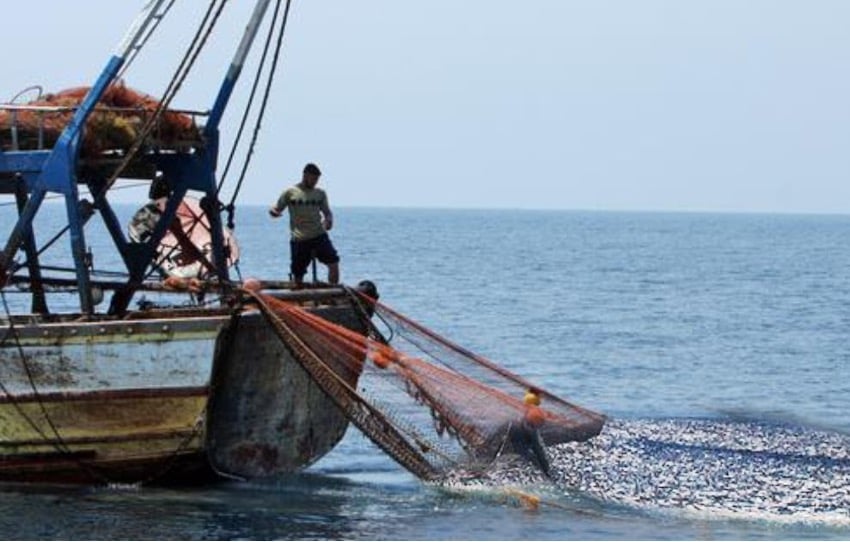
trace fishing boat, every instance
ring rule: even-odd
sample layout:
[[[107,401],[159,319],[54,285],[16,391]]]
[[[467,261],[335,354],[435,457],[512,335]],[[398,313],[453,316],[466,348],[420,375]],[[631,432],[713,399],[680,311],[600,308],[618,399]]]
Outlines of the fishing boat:
[[[257,305],[243,302],[246,282],[231,277],[239,251],[222,216],[233,208],[219,201],[219,125],[260,26],[268,17],[271,0],[258,0],[211,108],[205,111],[169,110],[171,93],[156,101],[108,101],[127,92],[119,77],[169,11],[170,1],[152,0],[145,5],[92,87],[74,90],[79,100],[70,105],[61,100],[0,104],[0,192],[15,202],[19,211],[0,255],[0,279],[5,310],[0,318],[0,481],[67,483],[199,482],[224,477],[252,478],[276,476],[309,466],[333,448],[344,434],[349,421],[274,336]],[[297,290],[288,281],[252,280],[251,286],[360,334],[368,333],[369,313],[348,288],[315,282]],[[134,179],[158,187],[154,220],[141,216],[147,227],[126,232],[109,198],[118,180]],[[99,218],[105,225],[119,269],[104,276],[86,236],[86,224]],[[63,199],[64,226],[51,239],[36,227],[39,214],[56,213],[57,206],[42,205],[47,198]],[[43,264],[43,253],[58,240],[68,243],[70,265],[60,268]],[[277,1],[269,27],[282,37],[287,13]],[[30,310],[10,310],[7,295],[24,291]],[[75,292],[74,307],[55,309],[53,296]],[[347,384],[356,387],[359,371],[341,366],[336,371]],[[199,26],[199,35],[209,30],[218,13]]]

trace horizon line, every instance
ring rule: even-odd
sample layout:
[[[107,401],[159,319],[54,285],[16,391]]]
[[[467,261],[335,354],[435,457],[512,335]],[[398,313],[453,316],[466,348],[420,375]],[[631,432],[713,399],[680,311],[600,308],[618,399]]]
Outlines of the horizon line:
[[[850,208],[846,211],[786,210],[721,209],[707,209],[629,208],[530,207],[488,206],[413,205],[395,204],[388,205],[362,204],[339,204],[331,207],[335,209],[366,209],[389,210],[432,211],[486,211],[541,212],[609,213],[658,214],[694,214],[717,215],[775,215],[798,216],[850,216]],[[64,205],[63,197],[44,200],[44,204],[49,205],[57,204]],[[240,206],[247,207],[266,207],[265,203],[244,202]],[[130,201],[115,201],[112,205],[133,205],[138,203]]]

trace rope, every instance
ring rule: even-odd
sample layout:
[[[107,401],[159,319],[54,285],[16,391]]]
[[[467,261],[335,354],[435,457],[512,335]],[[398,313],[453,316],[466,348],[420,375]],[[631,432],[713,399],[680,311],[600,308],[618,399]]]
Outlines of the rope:
[[[36,257],[40,256],[59,240],[66,233],[70,230],[70,226],[66,225],[48,241],[36,252]],[[140,183],[131,183],[112,189],[119,190],[133,188],[149,184],[146,182]],[[27,266],[29,262],[27,261],[20,264],[15,264],[13,269],[9,273],[10,278],[21,269]],[[64,195],[47,196],[44,200],[64,198]],[[127,276],[127,272],[109,272],[116,276]],[[0,203],[0,207],[16,205],[16,202],[8,202],[6,203]],[[42,265],[42,269],[48,269],[48,268]],[[107,274],[107,272],[101,272],[101,274]],[[84,193],[83,196],[91,194]],[[59,269],[64,271],[65,269]],[[70,271],[75,271],[71,269]]]
[[[156,109],[148,119],[123,159],[99,190],[99,195],[105,194],[114,184],[141,148],[144,142],[179,90],[217,23],[227,1],[212,0],[194,37]],[[19,413],[45,442],[51,442],[56,451],[69,455],[73,454],[49,415],[36,385],[13,322],[4,291],[0,290],[0,294],[9,323],[3,342],[12,334],[31,388],[44,418],[55,438],[52,442],[36,422],[31,419],[0,381],[0,389],[9,399]],[[229,207],[233,209],[233,204],[241,188],[256,142],[271,90],[275,70],[280,53],[291,1],[287,0],[273,59],[260,110],[247,156]],[[203,424],[197,423],[192,431],[177,447],[165,461],[161,469],[145,481],[150,481],[159,477],[172,467],[177,458],[200,433]],[[161,16],[142,40],[139,48],[135,49],[119,73],[119,79],[135,59],[139,51],[152,35],[161,21]],[[280,5],[278,0],[264,51],[262,69],[273,36]],[[96,479],[105,482],[111,481],[90,466],[74,458],[77,464]],[[260,74],[258,70],[250,102],[240,127],[240,138],[259,83]],[[39,251],[39,255],[49,248],[69,230],[67,225]],[[236,140],[227,165],[229,169],[239,139]],[[171,9],[176,0],[172,0],[164,10],[163,15]],[[200,421],[206,413],[206,405],[197,417]],[[222,187],[220,183],[216,191],[216,197]],[[58,194],[56,198],[64,197]]]
[[[189,444],[198,436],[202,433],[205,418],[207,413],[208,397],[207,400],[196,418],[196,423],[194,424],[192,432],[183,439],[168,457],[164,458],[159,469],[143,479],[139,480],[138,483],[145,484],[151,483],[165,476],[174,466],[179,456],[189,448]]]
[[[14,339],[16,348],[31,388],[38,404],[43,417],[54,436],[55,440],[49,438],[37,423],[26,413],[13,394],[0,382],[0,390],[8,399],[18,413],[27,423],[45,442],[50,444],[58,452],[68,457],[79,467],[95,480],[101,483],[107,484],[113,481],[94,466],[84,462],[77,458],[62,437],[58,429],[50,417],[42,400],[18,336],[4,292],[0,290],[0,296],[9,324],[3,337],[0,341],[0,345],[5,344],[11,334]],[[190,444],[203,430],[203,421],[207,411],[207,401],[197,416],[192,430],[163,461],[161,466],[157,471],[140,480],[135,483],[149,483],[165,475],[174,465],[178,457],[187,450]]]
[[[171,0],[162,12],[154,16],[155,21],[146,34],[131,52],[131,56],[126,60],[122,68],[117,75],[116,79],[122,78],[124,74],[134,61],[136,57],[141,50],[147,43],[174,4],[176,0]]]
[[[143,278],[142,280],[149,280],[151,276],[158,272],[162,274],[161,269],[162,264],[173,256],[178,250],[182,250],[182,246],[174,232],[171,232],[177,242],[167,252],[151,262],[150,268]],[[202,223],[202,216],[195,214],[192,210],[187,207],[186,210],[191,213],[193,221],[189,229],[185,231],[186,236],[190,238],[196,227],[200,224],[209,232],[211,233],[211,229]],[[182,230],[182,223],[180,227]]]
[[[260,108],[257,117],[249,147],[246,153],[246,157],[241,170],[240,175],[228,206],[232,208],[239,194],[249,166],[251,161],[261,127],[262,120],[265,114],[274,79],[274,75],[276,71],[280,56],[291,4],[291,0],[286,0],[285,7],[278,35],[272,60],[272,64],[269,70],[268,76]],[[280,0],[278,0],[275,9],[275,15],[267,38],[266,49],[268,46],[268,42],[271,38],[272,32],[279,8]],[[259,80],[260,74],[258,70],[256,81]],[[216,196],[221,188],[221,183],[217,189]],[[263,58],[267,52],[264,50]]]
[[[216,5],[220,0],[212,0],[188,48],[156,108],[139,133],[133,144],[128,150],[124,158],[112,174],[102,186],[99,195],[105,194],[123,172],[138,152],[155,125],[179,90],[216,25],[226,3],[226,0],[222,0],[216,10]]]
[[[256,301],[261,312],[286,348],[311,377],[318,386],[340,409],[352,423],[356,426],[374,443],[408,470],[420,478],[426,480],[434,480],[438,474],[432,465],[418,452],[411,445],[399,431],[400,429],[367,401],[349,384],[323,361],[310,347],[305,344],[301,337],[274,312],[263,297],[253,292],[242,292]]]
[[[377,340],[388,346],[394,335],[394,331],[379,312],[374,312],[384,323],[389,330],[390,334],[389,338],[385,337],[383,334],[372,321],[368,314],[367,310],[363,305],[364,301],[357,294],[355,290],[347,286],[343,286],[345,292],[349,298],[352,305],[356,310],[361,321],[370,331]]]
[[[27,421],[28,425],[47,442],[48,438],[37,424],[24,412],[22,407],[18,403],[14,395],[9,392],[1,380],[0,383],[0,391],[8,398],[23,419]],[[7,301],[5,296],[5,292],[0,291],[0,296],[2,296],[4,307],[9,324],[3,337],[0,341],[0,345],[4,345],[10,336],[14,336],[19,356],[22,356],[22,348],[18,339],[11,316]],[[63,452],[63,449],[57,447],[57,451]],[[23,361],[24,366],[27,363]],[[32,385],[32,380],[29,381]]]
[[[220,180],[216,190],[216,197],[220,193],[233,161],[239,143],[240,143],[256,94],[260,82],[262,71],[264,67],[274,32],[280,6],[280,0],[278,0],[275,5],[273,15],[260,60],[252,85],[247,104],[243,112],[238,130],[230,151]],[[229,208],[228,212],[233,212]]]
[[[77,465],[94,479],[107,484],[110,480],[92,466],[85,463],[76,457],[65,442],[49,415],[36,385],[19,337],[15,327],[4,291],[0,289],[0,296],[9,325],[6,334],[0,344],[4,344],[10,334],[14,339],[15,345],[30,386],[43,417],[56,439],[51,441],[44,432],[24,411],[15,398],[0,381],[0,388],[13,405],[15,409],[27,422],[38,435],[47,443],[51,444],[56,451],[72,459]]]
[[[223,0],[216,10],[215,6],[218,0],[212,0],[199,27],[192,41],[156,109],[141,131],[125,157],[110,177],[103,185],[101,189],[101,195],[108,191],[119,176],[128,165],[140,148],[144,140],[153,128],[154,123],[159,119],[175,96],[191,69],[199,54],[216,25],[225,5],[227,0]],[[159,265],[163,260],[157,262],[151,262],[151,270],[144,276],[147,278],[157,271]],[[205,32],[204,29],[212,15],[212,19]]]
[[[540,388],[525,379],[495,364],[489,360],[445,338],[438,335],[433,331],[404,316],[376,300],[371,300],[364,293],[354,292],[376,306],[379,310],[384,311],[393,318],[429,339],[446,348],[471,360],[497,374],[525,388]],[[605,416],[550,394],[544,392],[545,397],[549,400],[559,403],[592,420],[599,422],[604,421]],[[406,337],[411,342],[415,344],[411,338]]]

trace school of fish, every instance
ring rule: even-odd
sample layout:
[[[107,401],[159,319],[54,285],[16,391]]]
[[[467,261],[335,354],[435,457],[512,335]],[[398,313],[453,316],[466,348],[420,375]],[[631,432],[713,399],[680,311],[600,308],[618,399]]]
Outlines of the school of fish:
[[[577,494],[604,502],[657,511],[692,514],[707,517],[803,522],[826,522],[850,526],[850,436],[835,432],[754,422],[673,419],[669,420],[609,420],[601,434],[587,442],[562,444],[545,449],[552,465],[549,479],[533,466],[514,457],[502,457],[484,471],[475,473],[455,471],[445,481],[450,488],[519,487],[569,495]]]

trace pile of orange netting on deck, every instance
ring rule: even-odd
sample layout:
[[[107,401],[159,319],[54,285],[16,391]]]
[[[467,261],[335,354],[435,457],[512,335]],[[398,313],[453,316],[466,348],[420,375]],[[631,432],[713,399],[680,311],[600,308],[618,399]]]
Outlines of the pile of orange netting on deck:
[[[82,137],[81,151],[83,155],[92,156],[107,150],[128,149],[136,140],[160,103],[155,98],[127,87],[121,80],[108,88],[87,121]],[[18,105],[0,104],[0,150],[14,150],[12,133],[15,129],[19,150],[32,150],[40,148],[51,149],[61,133],[88,92],[90,87],[78,87],[44,95],[22,106]],[[157,121],[150,136],[158,145],[169,147],[181,141],[192,141],[198,139],[198,130],[191,115],[167,110]]]
[[[515,452],[546,468],[543,446],[591,438],[599,433],[604,423],[604,416],[561,399],[486,359],[457,345],[384,305],[353,291],[352,296],[379,326],[364,335],[328,321],[296,305],[260,293],[253,296],[277,334],[295,358],[350,419],[366,436],[414,474],[425,479],[437,479],[457,467],[483,469],[502,454]]]

